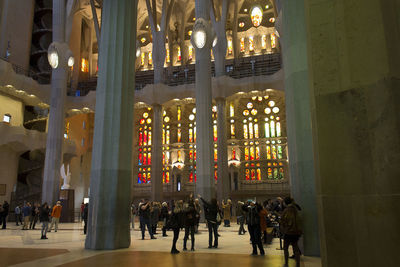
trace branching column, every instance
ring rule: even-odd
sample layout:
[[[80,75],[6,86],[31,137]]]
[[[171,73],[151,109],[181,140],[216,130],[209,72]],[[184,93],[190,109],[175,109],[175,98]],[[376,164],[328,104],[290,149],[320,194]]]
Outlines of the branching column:
[[[90,188],[90,196],[88,230],[86,240],[85,247],[89,249],[113,249],[126,248],[130,246],[130,213],[132,174],[132,162],[131,158],[132,144],[133,109],[135,68],[134,70],[136,37],[136,20],[137,4],[131,0],[104,0],[101,34],[99,74],[96,96],[96,110]]]
[[[67,66],[65,60],[59,59],[60,63],[58,67],[52,70],[50,108],[48,126],[44,172],[42,191],[42,202],[46,202],[50,205],[54,205],[59,198],[60,184],[60,170],[62,158],[62,149],[64,129],[64,105],[66,96],[67,82]],[[61,44],[65,42],[65,27],[66,19],[65,0],[53,0],[53,42],[59,43]],[[66,51],[59,51],[60,56],[61,55]]]
[[[196,108],[198,116],[196,116],[197,134],[196,148],[197,158],[196,166],[197,172],[196,192],[200,194],[206,199],[211,199],[211,197],[215,197],[215,190],[213,182],[213,145],[212,122],[212,103],[211,80],[211,42],[207,41],[204,47],[201,49],[196,48],[196,82],[195,86],[196,98]],[[196,18],[198,19],[202,18],[209,23],[210,15],[210,0],[196,0],[195,5]],[[207,38],[211,38],[209,35]]]

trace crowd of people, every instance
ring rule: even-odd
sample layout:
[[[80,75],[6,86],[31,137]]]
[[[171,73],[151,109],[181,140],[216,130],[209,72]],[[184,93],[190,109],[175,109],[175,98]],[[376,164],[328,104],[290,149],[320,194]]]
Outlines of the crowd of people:
[[[192,194],[186,201],[179,200],[168,203],[151,202],[146,199],[141,200],[137,208],[132,203],[132,227],[134,229],[135,217],[139,215],[140,228],[143,240],[145,239],[146,231],[146,226],[150,239],[156,239],[157,224],[161,228],[163,237],[167,236],[167,230],[171,230],[173,234],[171,253],[176,254],[180,252],[176,246],[180,231],[184,228],[183,251],[187,250],[187,243],[190,235],[191,246],[190,250],[195,251],[195,235],[198,231],[199,222],[203,211],[209,235],[208,248],[218,248],[218,229],[222,222],[224,227],[230,227],[233,216],[233,205],[231,200],[217,202],[216,197],[209,200],[204,200],[199,194],[195,200]],[[284,243],[283,247],[286,266],[288,263],[289,255],[288,251],[290,244],[293,248],[294,255],[292,256],[296,261],[296,266],[300,266],[300,258],[301,252],[298,246],[298,241],[302,233],[302,228],[299,213],[301,209],[290,196],[283,199],[278,197],[273,200],[269,199],[263,203],[259,203],[253,200],[249,200],[245,202],[238,201],[235,209],[237,222],[239,226],[238,234],[243,236],[248,230],[253,251],[251,255],[265,255],[265,251],[263,245],[272,239],[272,235],[283,238]],[[268,228],[274,230],[267,233]],[[245,224],[247,224],[247,231],[245,229]]]

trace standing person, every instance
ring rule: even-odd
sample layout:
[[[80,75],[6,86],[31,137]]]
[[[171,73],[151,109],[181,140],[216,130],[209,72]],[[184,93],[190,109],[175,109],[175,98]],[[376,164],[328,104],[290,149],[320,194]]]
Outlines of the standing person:
[[[84,222],[84,234],[85,236],[87,232],[87,228],[88,212],[88,203],[84,204],[84,210],[83,208],[82,218]]]
[[[48,239],[46,235],[47,235],[48,228],[49,218],[50,209],[49,208],[47,202],[41,206],[39,214],[39,219],[41,223],[42,221],[41,238],[42,239]]]
[[[58,200],[56,204],[53,208],[51,214],[52,219],[51,222],[50,227],[48,232],[51,232],[53,225],[55,225],[55,232],[57,232],[58,228],[59,221],[61,216],[62,208],[60,200],[59,202]]]
[[[2,227],[2,229],[6,229],[7,215],[8,217],[9,211],[9,205],[7,201],[4,201],[4,202],[2,206],[2,210],[0,215]]]
[[[163,237],[167,237],[168,235],[166,233],[167,227],[167,223],[169,215],[168,208],[168,204],[165,202],[163,202],[160,214],[160,220],[162,220],[163,221],[162,234]]]
[[[14,212],[15,210],[15,216],[16,226],[19,226],[18,222],[19,223],[22,225],[22,212],[20,207],[17,203],[17,207],[16,205]]]
[[[83,219],[83,214],[85,205],[83,201],[81,204],[80,211],[81,217],[80,215],[82,221]]]
[[[238,224],[240,225],[238,234],[241,235],[245,234],[246,232],[244,228],[245,216],[244,212],[242,208],[242,207],[244,203],[240,201],[239,200],[236,209],[236,213]]]
[[[267,220],[268,214],[267,210],[263,207],[261,207],[261,209],[259,213],[260,221],[260,226],[261,232],[263,236],[263,243],[266,244],[267,244]]]
[[[40,207],[38,203],[35,203],[32,207],[31,211],[30,224],[29,229],[35,229],[36,224],[38,220],[39,213],[39,209]]]
[[[255,201],[250,200],[249,203],[251,204],[246,204],[242,206],[242,209],[247,212],[247,216],[248,230],[250,234],[253,250],[252,254],[250,255],[257,255],[257,247],[258,247],[260,251],[260,255],[265,255],[265,253],[261,240],[261,235],[260,220],[259,213],[262,209],[261,205],[255,203]]]
[[[197,199],[196,197],[194,204],[195,204],[196,216],[195,232],[197,235],[198,231],[199,225],[201,214],[201,207],[199,201],[198,197]]]
[[[29,228],[30,217],[32,212],[31,204],[28,202],[27,202],[22,209],[23,219],[23,226],[22,230],[28,230]]]
[[[159,203],[157,202],[152,202],[150,212],[150,218],[152,230],[153,235],[157,234],[157,226],[159,219],[160,212]]]
[[[210,203],[205,200],[199,195],[198,196],[202,202],[204,207],[205,217],[206,219],[209,232],[209,244],[208,248],[218,248],[218,233],[217,229],[219,221],[221,220],[217,218],[219,215],[220,211],[217,202],[216,198],[212,198]],[[213,238],[213,234],[214,236],[214,247],[212,244]]]
[[[183,247],[183,251],[187,250],[187,246],[186,246],[188,238],[190,233],[191,237],[191,251],[194,251],[195,238],[194,233],[195,235],[195,227],[197,219],[196,218],[196,211],[194,202],[193,197],[192,193],[188,201],[189,202],[185,203],[184,214],[184,221],[185,233]]]
[[[134,229],[135,223],[135,217],[137,212],[136,207],[132,201],[131,208],[131,219],[132,229]]]
[[[150,202],[147,200],[142,200],[144,201],[139,204],[139,216],[141,228],[142,236],[142,240],[144,240],[145,236],[145,231],[146,225],[148,230],[151,239],[156,239],[153,234],[152,231],[152,229],[150,223]]]
[[[228,199],[226,205],[223,200],[222,202],[222,206],[224,219],[224,227],[230,227],[231,212],[231,208],[232,204],[230,199]]]
[[[180,251],[176,249],[176,243],[179,237],[179,232],[183,225],[183,202],[184,201],[180,200],[175,202],[175,206],[171,213],[170,220],[170,225],[173,231],[173,241],[171,250],[171,254],[176,254],[180,253]]]
[[[288,251],[289,245],[292,245],[296,262],[296,267],[300,267],[300,250],[298,245],[298,241],[302,233],[302,226],[300,216],[298,213],[298,209],[292,198],[287,197],[283,200],[287,206],[284,210],[281,216],[280,225],[280,229],[284,236],[284,250],[285,264],[284,266],[288,267],[288,261],[289,253]]]

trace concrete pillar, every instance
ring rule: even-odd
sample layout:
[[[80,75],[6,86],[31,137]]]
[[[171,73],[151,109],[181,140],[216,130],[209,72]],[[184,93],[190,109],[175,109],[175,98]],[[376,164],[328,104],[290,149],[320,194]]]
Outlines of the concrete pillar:
[[[46,145],[46,151],[42,193],[42,202],[48,202],[50,205],[55,204],[59,197],[60,185],[60,170],[62,158],[62,149],[64,129],[64,107],[66,96],[68,70],[66,60],[61,58],[65,53],[67,51],[59,51],[59,66],[55,69],[52,70],[50,108],[48,124],[48,131]],[[53,43],[56,42],[62,44],[65,42],[65,0],[53,0]]]
[[[228,172],[227,145],[226,120],[226,103],[225,98],[216,98],[217,108],[217,146],[218,144],[217,151],[217,163],[218,167],[217,172],[218,177],[217,186],[217,192],[218,200],[227,199],[230,195],[229,176]]]
[[[152,134],[153,132],[152,145],[152,156],[151,190],[151,196],[153,201],[163,201],[163,189],[162,172],[163,170],[162,157],[163,156],[162,143],[163,115],[162,106],[159,104],[153,104],[153,127]]]
[[[19,155],[18,153],[14,151],[11,147],[7,145],[2,145],[4,146],[0,146],[0,175],[1,179],[0,184],[6,184],[6,193],[4,196],[0,196],[0,201],[1,205],[6,200],[9,204],[11,201],[11,194],[17,182],[18,173]]]
[[[98,85],[96,93],[96,110],[91,174],[88,231],[85,245],[86,249],[113,249],[126,248],[130,246],[130,205],[131,201],[132,167],[131,153],[132,149],[132,141],[134,86],[135,71],[134,66],[135,58],[137,6],[136,1],[126,0],[120,0],[116,2],[112,0],[104,0],[103,5],[103,11],[100,49],[99,53],[100,57]]]
[[[305,21],[297,21],[297,25],[306,24],[308,56],[309,61],[311,105],[318,205],[321,229],[321,243],[322,265],[327,267],[346,266],[366,267],[379,266],[398,266],[400,261],[398,250],[400,237],[400,163],[400,69],[400,1],[383,1],[379,0],[359,1],[344,1],[330,0],[321,2],[305,0]]]
[[[301,1],[283,1],[283,29],[281,42],[283,46],[283,56],[285,79],[285,91],[287,124],[289,159],[289,163],[291,182],[291,193],[295,200],[302,208],[304,235],[303,234],[304,255],[312,256],[316,256],[320,255],[320,247],[318,229],[318,222],[314,168],[313,147],[312,143],[311,120],[308,69],[306,38],[306,31],[304,17],[304,3]]]
[[[197,137],[196,142],[196,149],[197,159],[196,164],[197,174],[196,193],[200,194],[205,199],[209,200],[213,197],[215,197],[215,189],[213,179],[213,144],[212,121],[212,102],[211,79],[211,48],[212,40],[206,42],[206,45],[201,49],[196,48],[196,82],[195,86],[196,98],[196,112],[199,116],[196,116],[196,133]],[[210,15],[210,0],[196,0],[195,5],[196,19],[202,18],[209,23]],[[210,39],[211,35],[206,37]]]

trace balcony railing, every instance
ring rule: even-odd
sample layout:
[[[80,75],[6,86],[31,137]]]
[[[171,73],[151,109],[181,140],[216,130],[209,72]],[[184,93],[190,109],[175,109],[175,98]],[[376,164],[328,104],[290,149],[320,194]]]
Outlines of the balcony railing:
[[[238,79],[246,77],[265,75],[272,75],[281,69],[282,65],[281,55],[279,52],[274,54],[267,54],[248,57],[244,57],[236,59],[231,59],[226,61],[226,74],[234,79]],[[191,64],[186,66],[177,66],[169,67],[164,69],[164,84],[171,86],[176,86],[186,84],[191,84],[195,83],[195,78],[196,74],[195,69],[195,64]],[[142,90],[146,85],[154,83],[154,70],[149,70],[145,71],[136,71],[135,90]],[[97,82],[97,78],[95,77],[88,80],[80,82],[78,86],[76,95],[83,96],[87,94],[92,90],[96,90]],[[215,71],[214,62],[212,62],[211,73],[212,71],[212,76],[215,76]]]
[[[46,77],[40,77],[39,77],[37,73],[31,69],[26,69],[13,63],[12,63],[7,59],[3,57],[0,57],[0,60],[2,60],[7,62],[11,65],[13,69],[16,74],[23,75],[31,78],[35,80],[37,80],[40,78],[40,83],[50,84],[50,79]]]

